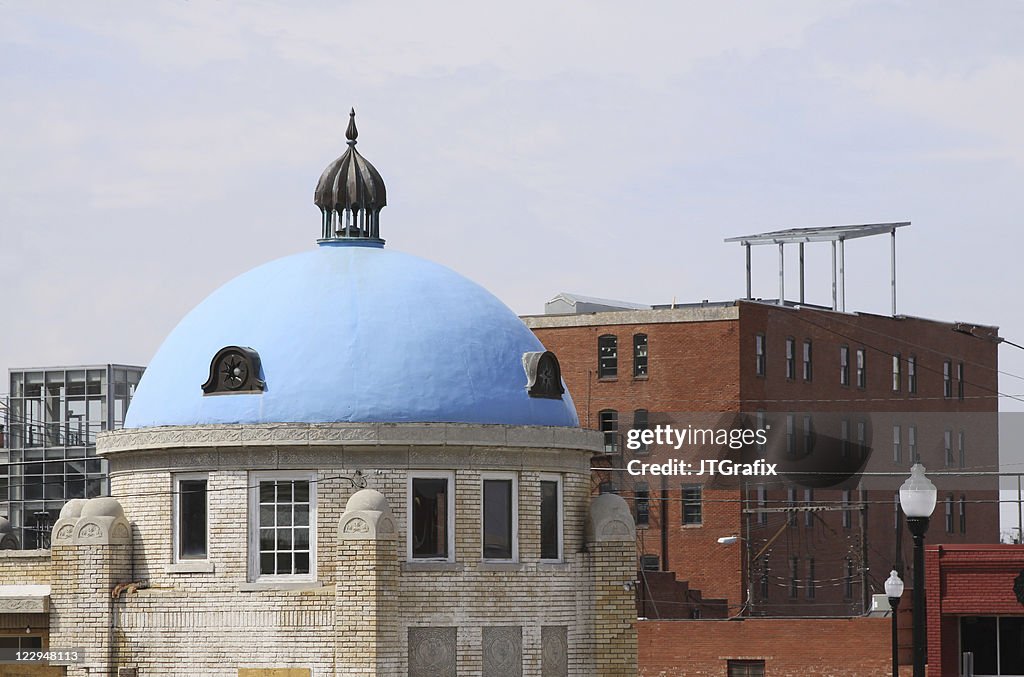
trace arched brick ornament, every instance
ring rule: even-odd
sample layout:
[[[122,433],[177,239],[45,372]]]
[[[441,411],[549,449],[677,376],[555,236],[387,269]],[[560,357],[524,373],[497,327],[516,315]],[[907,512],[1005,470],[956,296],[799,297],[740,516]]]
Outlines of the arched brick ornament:
[[[1013,588],[1018,602],[1024,605],[1024,569],[1022,569],[1020,573],[1015,579]]]

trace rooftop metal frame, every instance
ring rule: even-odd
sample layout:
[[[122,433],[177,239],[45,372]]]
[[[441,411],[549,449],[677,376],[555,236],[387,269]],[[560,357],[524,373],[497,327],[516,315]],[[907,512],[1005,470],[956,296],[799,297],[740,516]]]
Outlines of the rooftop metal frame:
[[[888,233],[891,237],[890,267],[892,314],[897,315],[896,254],[896,228],[912,225],[909,221],[897,222],[783,229],[757,234],[726,238],[725,243],[737,242],[746,248],[746,299],[752,299],[751,278],[751,246],[777,245],[779,254],[779,304],[785,304],[785,257],[784,248],[786,244],[798,244],[799,258],[799,303],[805,303],[805,244],[813,242],[832,242],[832,309],[845,312],[845,241]]]

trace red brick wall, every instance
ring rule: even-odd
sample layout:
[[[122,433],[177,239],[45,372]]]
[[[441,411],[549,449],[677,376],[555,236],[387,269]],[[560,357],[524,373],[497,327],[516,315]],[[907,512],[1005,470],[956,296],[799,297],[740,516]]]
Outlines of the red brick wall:
[[[814,619],[753,619],[718,621],[638,621],[639,677],[726,677],[728,659],[764,659],[767,677],[877,677],[891,673],[890,618]]]
[[[958,615],[992,616],[997,615],[1011,615],[1024,616],[1024,606],[1017,600],[1013,590],[1014,580],[1024,569],[1024,545],[938,545],[926,547],[926,575],[928,658],[930,677],[956,677],[959,672],[959,656]]]

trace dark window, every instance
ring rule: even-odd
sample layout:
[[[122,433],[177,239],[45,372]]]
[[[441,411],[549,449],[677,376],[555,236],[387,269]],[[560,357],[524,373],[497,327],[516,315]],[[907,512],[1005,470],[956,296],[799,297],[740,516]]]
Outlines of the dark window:
[[[207,559],[207,479],[181,479],[178,483],[178,535],[179,539],[177,555],[179,559]]]
[[[552,560],[560,559],[560,542],[561,538],[560,519],[560,508],[561,502],[559,481],[554,480],[541,480],[540,484],[541,490],[541,559]]]
[[[787,501],[788,507],[795,508],[796,506],[796,489],[790,486],[787,490]],[[796,525],[796,509],[789,511],[787,519],[789,525]]]
[[[812,352],[812,343],[810,339],[806,339],[803,344],[803,381],[811,381],[813,375]]]
[[[912,394],[917,393],[917,363],[916,356],[910,355],[907,360],[908,388],[908,392]]]
[[[815,562],[814,558],[809,558],[808,565],[808,576],[805,585],[806,595],[807,599],[815,599],[815,583],[816,579]]]
[[[901,426],[897,424],[893,426],[893,455],[892,459],[894,463],[898,464],[902,462],[902,441]]]
[[[856,350],[856,367],[857,387],[862,388],[866,388],[866,354],[864,349],[861,348]]]
[[[892,358],[892,388],[895,393],[900,391],[902,382],[901,367],[902,362],[900,353],[895,353]]]
[[[598,378],[613,378],[617,376],[617,337],[613,335],[604,335],[598,338]]]
[[[812,419],[811,415],[805,415],[803,418],[803,451],[805,455],[812,453],[814,444],[814,431]]]
[[[787,379],[795,379],[795,339],[791,338],[786,338],[785,342],[786,376]]]
[[[758,508],[765,509],[767,508],[767,489],[765,485],[757,485],[757,500]],[[757,523],[763,525],[767,524],[768,518],[768,513],[766,512],[762,511],[757,513]]]
[[[618,432],[618,412],[615,410],[604,410],[599,413],[600,429],[604,434],[605,453],[616,453],[619,447]]]
[[[952,440],[952,430],[945,430],[943,440],[945,455],[945,463],[946,467],[953,467],[955,459],[953,455]]]
[[[660,571],[660,560],[658,555],[648,554],[643,554],[640,559],[641,561],[641,569],[644,571]]]
[[[764,410],[758,410],[756,413],[756,430],[765,431],[765,435],[767,435],[766,420],[766,414]],[[756,445],[756,449],[762,457],[765,455],[766,449],[766,444],[759,442]]]
[[[842,495],[842,505],[843,509],[842,514],[842,526],[849,529],[852,525],[852,513],[850,509],[851,498],[851,494],[850,490],[843,490]]]
[[[952,361],[946,360],[943,364],[943,393],[945,398],[951,398],[953,393],[952,388]]]
[[[411,549],[413,558],[445,559],[449,557],[448,511],[449,491],[447,478],[412,478],[412,489]]]
[[[311,569],[310,525],[311,521],[310,482],[306,480],[271,480],[259,482],[259,570],[261,575],[292,575],[309,574]]]
[[[911,463],[916,463],[920,462],[920,458],[917,445],[917,430],[916,425],[910,425],[908,428],[908,455]]]
[[[684,485],[682,488],[682,525],[698,525],[702,524],[702,487],[699,485]]]
[[[945,498],[945,528],[947,533],[954,533],[953,499],[953,495],[951,494]]]
[[[795,416],[792,414],[786,414],[786,451],[788,455],[795,456],[796,452],[795,433]]]
[[[852,599],[854,595],[854,565],[852,559],[848,558],[845,561],[844,592],[844,597],[847,599]]]
[[[814,503],[813,489],[809,488],[804,488],[805,519],[805,527],[812,527],[814,523],[814,514],[811,509]]]
[[[765,677],[765,662],[762,660],[727,660],[727,677]]]
[[[634,377],[648,377],[648,338],[646,334],[637,334],[633,336],[633,373]]]
[[[799,593],[799,561],[798,557],[794,556],[790,558],[790,578],[789,595],[792,599],[798,597]]]
[[[894,494],[894,528],[897,532],[900,530],[902,510],[899,498],[899,493]]]
[[[633,418],[633,429],[640,431],[649,430],[649,419],[648,410],[644,409],[638,409],[634,411]],[[638,438],[637,440],[640,446],[636,451],[636,453],[646,453],[649,449],[648,445]]]
[[[635,500],[636,526],[649,526],[649,509],[650,497],[648,485],[644,484],[638,484],[635,490]]]
[[[857,435],[856,440],[858,457],[862,459],[867,452],[866,431],[866,423],[863,419],[857,422]]]
[[[963,400],[965,399],[965,395],[964,390],[965,386],[964,382],[965,368],[963,361],[957,364],[957,393],[958,399]]]
[[[958,434],[958,448],[959,468],[966,468],[965,432],[962,429]]]
[[[600,483],[599,488],[599,493],[602,494],[612,493],[613,494],[617,494],[618,492],[617,488],[613,482],[609,480],[605,480]]]
[[[766,340],[764,334],[757,334],[755,337],[755,371],[757,376],[765,376],[766,356]]]
[[[966,521],[966,495],[961,494],[959,501],[959,529],[961,534],[965,534],[967,530]]]
[[[850,380],[849,361],[849,347],[844,345],[840,347],[840,385],[849,385]]]
[[[514,518],[513,479],[483,479],[483,558],[488,559],[513,560],[513,522]]]
[[[842,419],[840,423],[840,447],[841,455],[843,459],[849,458],[850,454],[850,423],[848,419]]]
[[[1000,617],[961,617],[960,624],[961,652],[971,652],[974,656],[974,675],[998,675],[1009,676],[1024,675],[1024,616],[1004,616]]]

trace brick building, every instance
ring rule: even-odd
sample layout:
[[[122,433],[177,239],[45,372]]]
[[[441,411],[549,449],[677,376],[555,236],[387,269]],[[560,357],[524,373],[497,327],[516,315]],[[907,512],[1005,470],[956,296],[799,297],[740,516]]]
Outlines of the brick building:
[[[849,313],[801,304],[747,301],[611,310],[560,300],[552,308],[558,313],[523,318],[549,350],[557,353],[583,425],[605,432],[605,473],[597,473],[597,491],[615,490],[632,502],[638,525],[638,546],[649,587],[662,591],[641,601],[640,615],[655,618],[685,617],[722,609],[699,602],[725,599],[730,614],[844,616],[863,614],[893,565],[909,561],[910,539],[894,497],[913,460],[920,459],[939,489],[939,504],[928,539],[934,543],[994,543],[998,541],[997,478],[963,477],[960,470],[997,471],[997,356],[994,327],[970,327],[913,317]],[[719,446],[672,448],[655,445],[627,449],[629,428],[653,428],[660,424],[706,428],[768,428],[767,443],[734,450]],[[779,478],[634,477],[623,471],[633,459],[652,464],[672,458],[727,458],[750,461],[761,457],[779,464]],[[670,595],[668,576],[687,589],[680,595]]]

